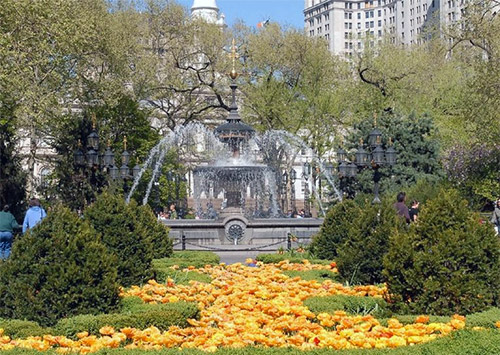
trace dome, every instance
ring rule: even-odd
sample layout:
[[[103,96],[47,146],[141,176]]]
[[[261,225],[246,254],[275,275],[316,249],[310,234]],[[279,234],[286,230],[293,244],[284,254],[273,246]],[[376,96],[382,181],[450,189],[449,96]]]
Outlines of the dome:
[[[216,3],[216,0],[194,0],[191,10],[192,11],[199,9],[213,9],[218,11],[219,10]]]

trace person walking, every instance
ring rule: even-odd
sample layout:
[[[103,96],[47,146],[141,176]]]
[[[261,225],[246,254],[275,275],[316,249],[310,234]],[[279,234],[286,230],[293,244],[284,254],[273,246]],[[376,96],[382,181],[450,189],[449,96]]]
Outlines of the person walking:
[[[495,207],[490,220],[493,224],[495,229],[496,234],[499,235],[500,231],[500,198],[498,198],[495,204]]]
[[[0,259],[6,260],[10,255],[13,239],[13,230],[21,227],[17,222],[15,218],[8,209],[10,209],[9,205],[5,205],[0,213]]]
[[[396,211],[399,216],[404,217],[407,223],[410,223],[411,218],[410,220],[409,210],[405,203],[406,199],[406,193],[404,192],[400,192],[397,196],[397,202],[393,205]]]
[[[40,205],[40,201],[36,198],[32,198],[29,202],[29,208],[26,213],[23,224],[22,229],[24,234],[27,230],[32,228],[42,220],[47,215],[44,209]]]

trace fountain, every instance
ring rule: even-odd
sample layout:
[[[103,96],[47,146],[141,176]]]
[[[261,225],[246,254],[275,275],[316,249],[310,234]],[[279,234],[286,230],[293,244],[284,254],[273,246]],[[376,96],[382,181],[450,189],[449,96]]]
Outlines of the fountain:
[[[287,236],[292,235],[306,243],[319,229],[323,219],[313,218],[297,219],[284,217],[277,200],[278,192],[278,183],[281,173],[251,157],[252,147],[258,147],[261,151],[269,148],[263,142],[279,142],[284,148],[291,151],[295,148],[310,150],[301,139],[285,131],[270,131],[258,136],[254,129],[241,120],[236,102],[236,79],[238,75],[235,70],[234,62],[237,57],[235,46],[233,42],[232,56],[233,60],[233,69],[230,74],[231,79],[232,101],[226,122],[218,126],[213,132],[199,124],[192,124],[178,128],[163,138],[151,151],[141,171],[136,178],[126,201],[130,199],[146,169],[152,169],[152,176],[148,184],[143,204],[147,203],[153,184],[157,178],[166,154],[170,149],[175,148],[179,151],[193,144],[193,140],[202,137],[206,143],[204,150],[207,155],[204,162],[192,169],[193,208],[197,213],[198,220],[165,220],[164,223],[170,227],[172,236],[182,241],[183,249],[188,243],[190,248],[212,248],[216,246],[245,244],[260,248],[270,248],[275,249],[287,243]],[[320,159],[313,156],[338,199],[342,199],[332,178],[326,171]]]

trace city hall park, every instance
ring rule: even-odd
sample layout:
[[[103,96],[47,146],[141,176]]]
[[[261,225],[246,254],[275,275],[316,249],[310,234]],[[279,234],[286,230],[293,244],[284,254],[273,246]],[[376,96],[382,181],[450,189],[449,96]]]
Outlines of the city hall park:
[[[214,253],[195,251],[175,252],[170,258],[156,259],[152,262],[158,278],[141,285],[121,289],[120,311],[112,314],[82,315],[59,320],[53,327],[42,327],[35,322],[20,320],[0,320],[0,348],[4,354],[33,353],[37,350],[52,353],[142,354],[153,351],[163,354],[202,354],[208,352],[219,354],[415,354],[500,354],[500,308],[493,307],[482,312],[461,316],[406,315],[391,313],[383,297],[386,290],[384,285],[360,286],[350,287],[339,283],[335,262],[310,258],[308,254],[293,251],[285,253],[261,254],[242,263],[226,265]]]

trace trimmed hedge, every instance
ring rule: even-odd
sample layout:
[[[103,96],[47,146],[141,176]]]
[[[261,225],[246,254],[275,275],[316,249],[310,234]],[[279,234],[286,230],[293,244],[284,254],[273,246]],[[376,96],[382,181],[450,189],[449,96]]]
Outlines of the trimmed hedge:
[[[154,326],[162,330],[166,330],[173,325],[184,327],[190,326],[187,322],[187,318],[198,318],[199,312],[197,305],[193,303],[181,302],[162,304],[145,304],[142,306],[136,304],[134,299],[130,304],[126,306],[122,309],[122,313],[94,315],[81,315],[74,317],[60,320],[53,329],[55,334],[73,337],[79,332],[86,331],[92,334],[99,334],[100,327],[109,326],[118,329],[129,327],[144,329],[150,326]]]
[[[10,336],[12,338],[25,338],[29,336],[41,336],[45,334],[49,334],[51,331],[51,329],[42,327],[36,322],[23,320],[13,319],[4,319],[0,318],[0,329],[4,329],[4,335]]]
[[[166,258],[158,259],[154,260],[154,266],[156,270],[166,269],[172,266],[177,265],[179,269],[183,269],[193,265],[196,268],[200,268],[206,265],[217,265],[221,262],[219,256],[212,252],[202,251],[175,251],[170,258]]]
[[[156,266],[156,260],[153,260],[153,266],[156,276],[156,280],[160,282],[165,282],[169,278],[173,279],[175,284],[189,284],[190,281],[195,281],[205,283],[210,283],[212,280],[210,276],[206,274],[197,271],[179,270],[174,270],[170,268],[164,268]]]
[[[323,260],[312,257],[307,253],[286,252],[282,254],[275,253],[273,254],[261,254],[257,255],[256,260],[265,263],[265,264],[270,263],[278,263],[282,261],[287,260],[291,263],[297,263],[301,264],[304,259],[308,260],[313,264],[329,265],[332,261]]]
[[[466,316],[466,325],[471,327],[476,326],[487,327],[492,328],[496,328],[495,322],[500,321],[500,308],[496,307],[493,307],[489,309],[482,312],[475,313],[470,315]]]
[[[317,314],[325,312],[328,313],[332,313],[339,310],[342,310],[350,314],[357,315],[365,315],[370,314],[376,317],[390,316],[390,311],[388,311],[388,304],[381,298],[338,295],[322,297],[312,297],[305,300],[304,305],[310,309],[313,313]]]
[[[322,282],[326,280],[336,280],[338,274],[332,271],[328,270],[316,270],[300,271],[290,270],[286,270],[282,272],[282,273],[290,277],[290,278],[299,277],[304,280],[317,280],[318,282]]]
[[[133,285],[138,285],[154,277],[151,264],[153,257],[152,245],[146,227],[138,216],[139,210],[136,202],[132,200],[128,205],[122,196],[112,195],[106,192],[99,196],[95,202],[85,210],[84,216],[101,236],[101,239],[108,249],[116,258],[116,266],[118,270],[118,280],[121,285],[127,287]]]
[[[44,326],[51,326],[61,318],[74,316],[80,314],[95,314],[113,311],[119,306],[119,287],[117,280],[116,260],[101,242],[96,232],[88,223],[63,206],[56,206],[48,216],[41,223],[14,242],[11,256],[6,262],[0,263],[0,317],[12,319],[25,319],[35,321]]]

